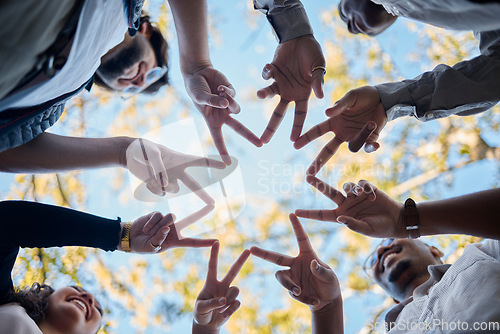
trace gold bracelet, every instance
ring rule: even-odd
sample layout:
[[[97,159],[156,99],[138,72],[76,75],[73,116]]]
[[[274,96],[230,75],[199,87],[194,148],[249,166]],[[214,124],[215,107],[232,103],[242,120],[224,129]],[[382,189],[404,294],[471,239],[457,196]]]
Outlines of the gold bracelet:
[[[131,252],[130,243],[130,230],[132,223],[125,223],[123,226],[121,237],[120,244],[124,252]]]

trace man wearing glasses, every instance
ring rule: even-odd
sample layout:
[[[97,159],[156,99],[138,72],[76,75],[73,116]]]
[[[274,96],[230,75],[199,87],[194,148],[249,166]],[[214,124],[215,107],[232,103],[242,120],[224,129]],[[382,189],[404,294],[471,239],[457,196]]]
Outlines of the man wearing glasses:
[[[487,190],[445,200],[424,202],[417,204],[409,198],[404,204],[395,201],[367,181],[362,180],[355,184],[350,182],[343,185],[346,195],[315,177],[308,177],[307,181],[339,206],[333,210],[296,210],[296,216],[318,220],[338,222],[357,232],[373,237],[385,238],[365,262],[366,271],[398,303],[386,314],[386,328],[391,333],[475,333],[479,332],[500,333],[500,229],[497,206],[500,200],[500,188]],[[422,235],[434,235],[438,234],[467,234],[486,238],[486,242],[468,245],[461,256],[452,264],[442,264],[443,252],[416,239]]]

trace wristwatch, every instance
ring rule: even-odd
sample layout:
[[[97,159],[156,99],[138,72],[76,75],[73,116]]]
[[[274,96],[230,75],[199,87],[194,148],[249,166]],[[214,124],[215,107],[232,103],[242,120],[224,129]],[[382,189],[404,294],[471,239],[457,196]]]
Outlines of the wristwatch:
[[[409,198],[404,202],[404,207],[403,220],[405,225],[408,232],[408,237],[411,239],[418,239],[421,235],[419,229],[419,217],[417,208],[416,204],[413,199]]]

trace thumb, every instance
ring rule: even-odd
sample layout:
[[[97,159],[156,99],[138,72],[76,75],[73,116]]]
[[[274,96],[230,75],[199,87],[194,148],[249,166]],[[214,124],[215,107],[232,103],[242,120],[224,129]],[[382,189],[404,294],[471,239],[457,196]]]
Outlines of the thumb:
[[[324,96],[323,88],[325,72],[321,70],[317,70],[312,73],[312,88],[315,94],[315,95],[318,99],[322,99]]]
[[[314,277],[323,282],[330,282],[331,280],[331,275],[328,275],[329,271],[329,268],[327,268],[322,265],[315,259],[313,259],[310,264],[310,270]]]
[[[218,309],[223,307],[226,303],[226,298],[224,297],[217,297],[212,299],[204,300],[198,300],[195,307],[195,312],[202,315],[207,313],[215,309]]]
[[[375,236],[374,234],[374,230],[372,226],[366,222],[361,220],[358,220],[352,217],[342,215],[337,218],[337,222],[338,222],[345,225],[350,229],[358,233],[363,234],[367,236]]]
[[[268,64],[265,65],[262,71],[262,77],[264,80],[268,80],[274,77],[273,70],[273,69],[272,65],[268,63]]]
[[[348,108],[353,106],[356,100],[356,94],[351,91],[350,91],[342,97],[342,98],[335,102],[335,103],[332,107],[327,109],[324,113],[329,117],[331,117],[339,115],[347,110]]]

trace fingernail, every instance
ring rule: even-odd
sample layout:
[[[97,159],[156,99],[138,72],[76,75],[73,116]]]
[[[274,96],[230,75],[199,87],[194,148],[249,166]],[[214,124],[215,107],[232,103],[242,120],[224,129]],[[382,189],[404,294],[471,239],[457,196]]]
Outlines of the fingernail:
[[[315,269],[318,270],[320,269],[320,266],[318,262],[317,261]]]
[[[347,221],[343,219],[338,219],[337,222],[343,224],[347,224]]]
[[[168,235],[169,231],[170,233],[170,228],[169,228],[164,232],[163,233],[165,236]]]
[[[314,300],[313,303],[313,305],[317,306],[317,304],[318,306],[320,302],[318,300]]]
[[[223,305],[225,301],[225,298],[221,298],[218,300],[218,304]]]
[[[373,123],[369,123],[368,126],[369,131],[370,130],[374,130],[375,128],[375,124]]]
[[[371,153],[375,151],[375,149],[373,145],[371,144],[366,144],[364,147],[365,152],[367,153]]]
[[[293,287],[292,290],[294,295],[298,296],[300,293],[300,289],[297,287]]]
[[[166,194],[166,192],[164,191],[162,191],[161,196],[165,196]]]

